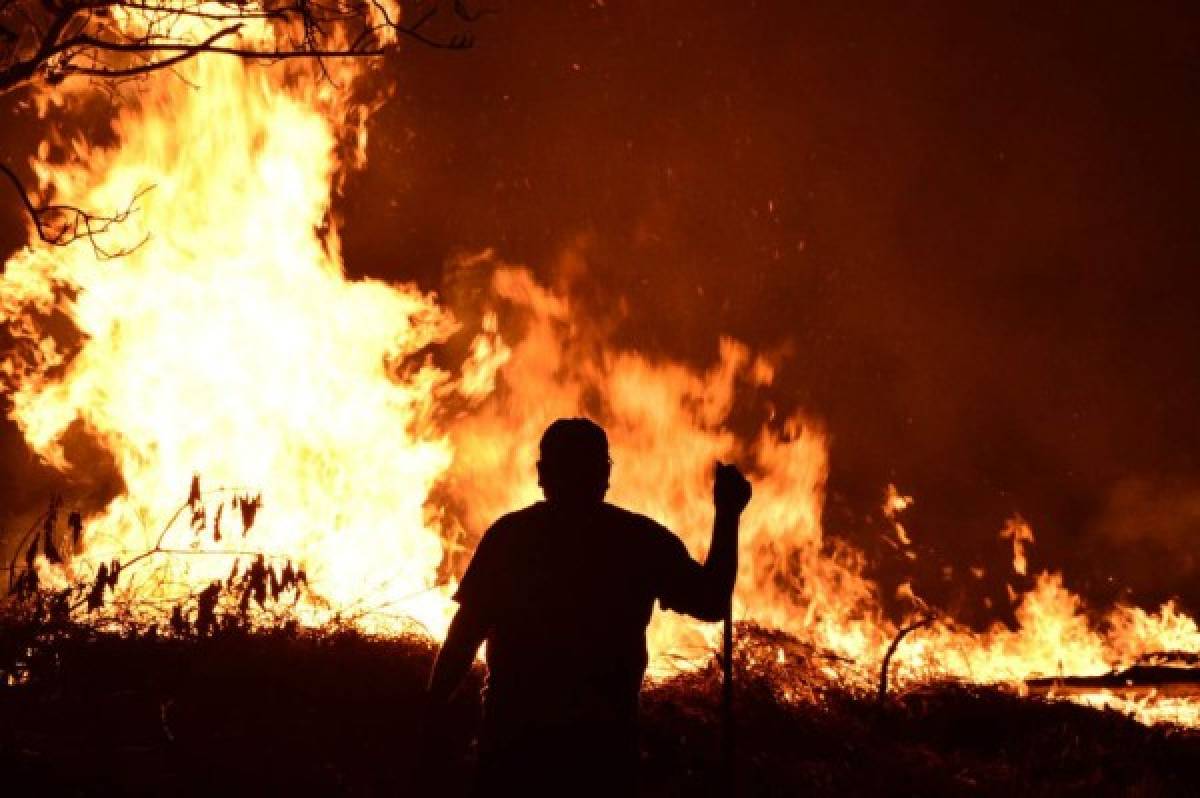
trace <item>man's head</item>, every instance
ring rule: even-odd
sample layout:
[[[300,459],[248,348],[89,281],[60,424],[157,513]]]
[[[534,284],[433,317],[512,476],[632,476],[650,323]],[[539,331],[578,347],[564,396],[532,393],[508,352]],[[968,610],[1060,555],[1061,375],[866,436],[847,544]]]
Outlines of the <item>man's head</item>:
[[[606,434],[600,426],[585,418],[556,419],[545,431],[540,441],[540,458],[537,464],[539,484],[548,500],[574,502],[601,502],[607,492],[611,467]]]

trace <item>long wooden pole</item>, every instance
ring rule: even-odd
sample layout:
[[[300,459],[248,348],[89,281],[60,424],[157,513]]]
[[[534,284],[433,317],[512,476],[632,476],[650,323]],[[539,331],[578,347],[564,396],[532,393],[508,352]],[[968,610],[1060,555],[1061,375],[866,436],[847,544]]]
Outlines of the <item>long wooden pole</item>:
[[[734,706],[733,625],[731,599],[723,620],[722,666],[723,672],[721,716],[722,720],[722,755],[726,788],[725,795],[736,796],[736,738]]]

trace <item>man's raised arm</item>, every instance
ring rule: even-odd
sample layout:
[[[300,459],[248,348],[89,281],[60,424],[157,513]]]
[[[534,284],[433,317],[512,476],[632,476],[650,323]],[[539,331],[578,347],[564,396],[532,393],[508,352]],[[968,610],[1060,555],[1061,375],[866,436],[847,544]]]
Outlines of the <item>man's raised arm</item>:
[[[661,600],[664,606],[693,616],[706,621],[719,621],[727,611],[734,587],[738,565],[738,535],[740,516],[751,498],[752,490],[750,483],[734,465],[718,463],[715,469],[713,501],[715,510],[711,544],[705,563],[701,566],[689,557],[679,542],[681,567],[669,580]]]

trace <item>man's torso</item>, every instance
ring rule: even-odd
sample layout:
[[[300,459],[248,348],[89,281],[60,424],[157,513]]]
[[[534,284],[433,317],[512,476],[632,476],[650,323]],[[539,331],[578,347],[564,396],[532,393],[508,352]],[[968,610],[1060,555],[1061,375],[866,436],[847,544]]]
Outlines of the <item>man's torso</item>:
[[[501,518],[489,532],[463,582],[459,598],[482,603],[491,621],[487,642],[489,673],[485,728],[500,736],[521,733],[522,729],[597,723],[631,727],[635,723],[638,692],[646,666],[645,634],[674,537],[651,520],[604,503],[585,508],[564,508],[542,502]]]

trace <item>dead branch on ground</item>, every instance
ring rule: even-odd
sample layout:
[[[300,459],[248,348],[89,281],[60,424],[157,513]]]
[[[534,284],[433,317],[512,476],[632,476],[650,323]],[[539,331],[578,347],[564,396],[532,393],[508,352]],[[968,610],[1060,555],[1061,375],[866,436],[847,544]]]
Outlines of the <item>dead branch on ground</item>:
[[[912,632],[931,625],[937,617],[933,612],[928,612],[919,617],[914,621],[900,627],[885,653],[881,666],[877,701],[880,705],[886,700],[891,662],[901,642]]]

